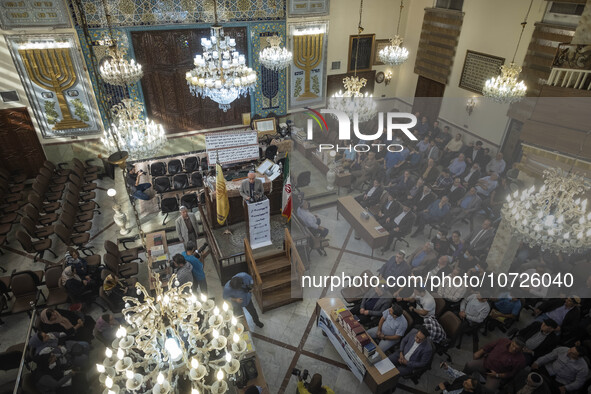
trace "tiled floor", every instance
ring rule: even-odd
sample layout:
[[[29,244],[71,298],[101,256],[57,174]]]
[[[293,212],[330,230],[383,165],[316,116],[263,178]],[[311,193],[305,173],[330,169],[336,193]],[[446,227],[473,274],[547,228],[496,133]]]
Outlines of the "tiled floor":
[[[292,367],[307,369],[312,373],[322,373],[325,382],[339,394],[358,394],[369,393],[367,387],[361,383],[348,371],[339,355],[312,319],[317,299],[326,296],[340,297],[340,288],[332,289],[326,288],[305,289],[303,301],[285,306],[268,312],[261,317],[266,326],[260,330],[249,320],[255,344],[271,393],[294,393],[297,379],[291,376]],[[321,218],[323,225],[329,229],[330,246],[325,257],[312,252],[309,275],[328,275],[332,273],[358,274],[367,268],[374,272],[395,252],[391,251],[382,256],[376,251],[374,258],[370,258],[371,250],[364,241],[354,239],[350,226],[344,218],[336,219],[336,207],[332,206],[315,212]],[[125,196],[122,178],[118,171],[115,182],[109,178],[99,181],[98,198],[102,213],[94,218],[90,244],[95,246],[97,252],[103,254],[102,245],[105,239],[113,240],[119,237],[119,227],[113,224],[112,213],[113,200],[106,195],[107,188],[115,187],[119,192],[116,198],[122,205],[131,223],[135,222],[129,204]],[[5,255],[0,257],[0,264],[7,269],[9,274],[14,270],[43,270],[46,264],[33,261],[32,256],[25,253],[14,239],[14,230],[10,235],[8,245],[3,248]],[[29,318],[24,314],[3,316],[5,324],[0,327],[0,352],[14,344],[24,341]],[[395,392],[433,392],[433,388],[444,376],[436,366],[444,359],[436,355],[433,369],[424,375],[417,387],[410,381],[400,382],[404,385]],[[210,256],[205,261],[205,269],[208,281],[210,295],[220,300],[222,296],[222,287]],[[162,214],[145,209],[141,219],[145,232],[161,227]],[[466,339],[462,350],[452,350],[453,364],[460,368],[471,356],[471,341]],[[15,379],[15,371],[0,372],[0,389],[7,389]],[[62,260],[65,248],[57,239],[53,239],[53,249],[58,255],[57,259],[44,256],[50,263]],[[410,252],[424,243],[426,236],[410,239]],[[89,313],[95,317],[100,316],[101,310],[94,306]],[[139,276],[144,284],[147,277],[145,266]],[[172,226],[178,214],[171,214],[167,226]],[[466,224],[459,228],[464,233],[469,231]],[[324,184],[320,183],[316,189],[323,190]],[[133,228],[130,236],[138,232]]]

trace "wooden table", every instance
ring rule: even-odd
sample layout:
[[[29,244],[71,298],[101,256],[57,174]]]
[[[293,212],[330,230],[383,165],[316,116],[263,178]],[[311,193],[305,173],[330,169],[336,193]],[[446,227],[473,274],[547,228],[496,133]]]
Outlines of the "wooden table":
[[[162,243],[165,255],[168,255],[168,249],[167,244],[166,235],[165,231],[159,231],[147,234],[146,234],[145,238],[147,251],[146,249],[148,266],[149,282],[149,290],[151,291],[155,289],[155,283],[156,279],[152,270],[152,266],[155,261],[155,257],[154,259],[149,252],[154,245],[154,241],[157,236],[161,236],[163,243]],[[166,271],[160,271],[160,275],[164,274],[171,275],[171,268],[167,265]],[[168,285],[168,281],[161,281],[161,286],[165,289]]]
[[[384,393],[396,386],[399,376],[399,371],[395,368],[382,375],[376,367],[370,364],[366,356],[360,351],[341,325],[333,319],[332,312],[336,309],[346,308],[343,301],[337,298],[322,298],[317,301],[316,309],[317,319],[317,326],[320,315],[322,309],[330,319],[332,324],[346,341],[350,351],[352,351],[361,359],[366,370],[363,380],[373,393]],[[381,349],[376,344],[376,352],[380,355],[382,360],[387,357]]]
[[[354,229],[359,236],[372,247],[372,257],[375,248],[381,247],[386,244],[389,234],[387,231],[381,232],[375,229],[381,226],[371,214],[367,220],[361,217],[362,212],[369,212],[358,203],[353,196],[345,196],[337,199],[337,221],[339,218],[339,214],[342,214],[343,216]]]
[[[253,385],[261,387],[263,389],[262,394],[269,394],[270,392],[264,376],[260,361],[257,354],[255,349],[255,352],[247,354],[245,357],[246,358],[254,356],[256,368],[258,374],[256,378],[249,381],[246,386],[242,389],[237,389],[238,394],[244,394],[247,388]],[[245,331],[250,331],[245,317],[243,315],[239,320],[240,323],[243,324]],[[252,333],[251,338],[252,340]]]

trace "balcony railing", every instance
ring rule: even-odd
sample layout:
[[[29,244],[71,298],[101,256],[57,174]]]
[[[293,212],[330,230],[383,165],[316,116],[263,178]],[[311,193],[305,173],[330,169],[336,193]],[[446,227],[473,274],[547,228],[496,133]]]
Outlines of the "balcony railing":
[[[591,91],[591,70],[590,70],[559,68],[553,68],[547,81],[546,84],[552,86],[582,90],[586,90]]]

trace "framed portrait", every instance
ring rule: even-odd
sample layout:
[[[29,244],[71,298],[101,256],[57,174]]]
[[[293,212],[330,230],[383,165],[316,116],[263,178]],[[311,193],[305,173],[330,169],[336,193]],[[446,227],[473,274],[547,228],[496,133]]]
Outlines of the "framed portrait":
[[[263,119],[259,119],[253,120],[253,125],[255,130],[257,131],[259,136],[261,135],[270,134],[275,134],[276,132],[276,119],[274,118],[265,118]]]
[[[384,48],[390,44],[390,40],[388,39],[377,39],[376,38],[375,43],[373,58],[373,65],[384,65],[384,63],[380,61],[379,56],[379,52]]]
[[[358,35],[350,36],[348,59],[348,66],[347,73],[354,72],[356,68],[358,71],[368,71],[372,69],[374,53],[374,46],[375,34],[359,35],[359,46],[357,36]]]
[[[505,62],[505,58],[495,56],[469,50],[467,51],[459,84],[459,87],[469,91],[481,94],[484,86],[487,80],[495,76],[500,75],[500,68]]]

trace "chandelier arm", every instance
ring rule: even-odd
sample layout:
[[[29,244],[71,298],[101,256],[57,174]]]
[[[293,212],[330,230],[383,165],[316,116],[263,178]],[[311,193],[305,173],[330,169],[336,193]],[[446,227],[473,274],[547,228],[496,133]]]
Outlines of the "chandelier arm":
[[[526,26],[528,22],[527,21],[529,14],[533,4],[533,0],[531,0],[526,14],[524,20],[521,24],[522,28],[513,57],[511,63],[514,63],[517,52],[523,35]]]

